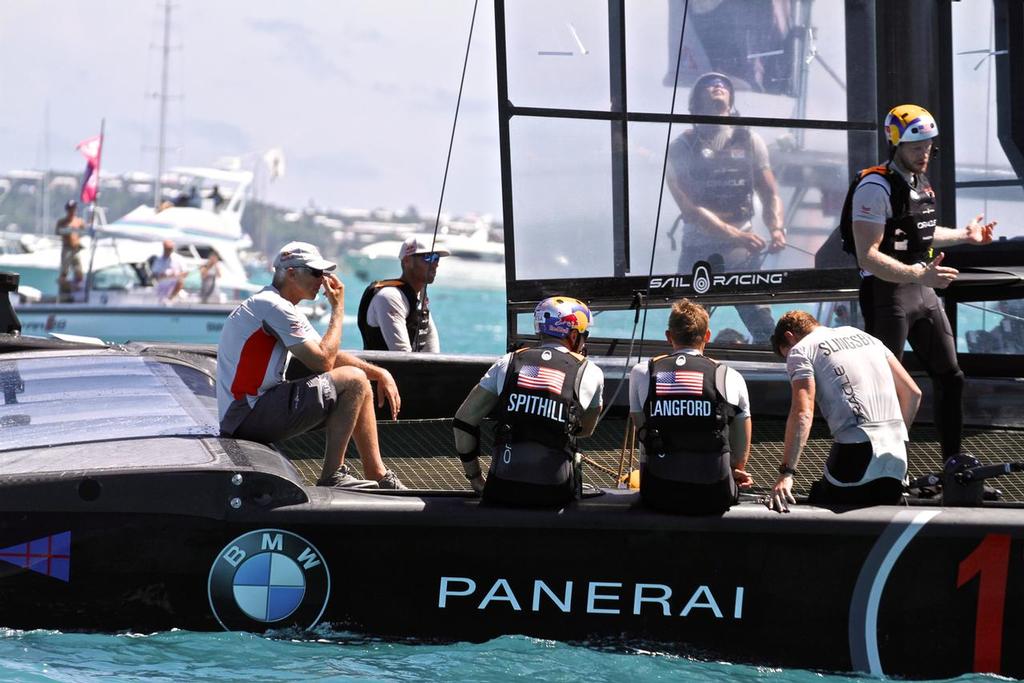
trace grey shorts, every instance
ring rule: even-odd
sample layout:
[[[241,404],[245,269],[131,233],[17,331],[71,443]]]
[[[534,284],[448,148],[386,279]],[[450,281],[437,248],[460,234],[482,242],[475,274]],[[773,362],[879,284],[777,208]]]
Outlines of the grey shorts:
[[[251,409],[246,399],[239,399],[232,403],[220,424],[222,435],[265,443],[277,442],[320,427],[334,408],[337,398],[336,390],[328,372],[282,383],[261,395]]]

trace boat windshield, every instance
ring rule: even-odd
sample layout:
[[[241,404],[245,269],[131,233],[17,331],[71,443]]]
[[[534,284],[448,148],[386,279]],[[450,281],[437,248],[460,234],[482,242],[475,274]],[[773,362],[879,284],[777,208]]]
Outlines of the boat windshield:
[[[128,356],[75,355],[71,356],[22,358],[0,361],[0,384],[4,399],[0,406],[0,452],[35,447],[158,436],[214,436],[219,433],[214,379],[193,367],[147,358]]]

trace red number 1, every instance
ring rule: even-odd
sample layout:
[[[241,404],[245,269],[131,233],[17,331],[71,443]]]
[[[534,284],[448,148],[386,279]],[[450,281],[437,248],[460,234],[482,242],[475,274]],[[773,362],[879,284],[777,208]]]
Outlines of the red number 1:
[[[959,564],[957,587],[961,587],[976,576],[980,576],[975,632],[974,672],[1000,673],[1002,634],[1011,536],[1000,534],[988,534],[973,552]]]

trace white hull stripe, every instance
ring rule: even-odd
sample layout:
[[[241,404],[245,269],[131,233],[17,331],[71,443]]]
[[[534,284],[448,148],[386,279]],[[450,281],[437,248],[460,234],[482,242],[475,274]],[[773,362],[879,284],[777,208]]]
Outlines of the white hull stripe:
[[[877,635],[877,620],[881,599],[889,574],[905,548],[929,521],[939,514],[941,510],[910,511],[906,510],[897,513],[875,544],[865,560],[857,580],[850,603],[848,635],[852,668],[856,671],[864,672],[878,678],[884,675],[879,657]]]

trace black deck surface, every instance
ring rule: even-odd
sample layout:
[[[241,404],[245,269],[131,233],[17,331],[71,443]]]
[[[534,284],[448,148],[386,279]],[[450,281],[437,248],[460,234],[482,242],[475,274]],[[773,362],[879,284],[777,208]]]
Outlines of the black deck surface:
[[[409,488],[440,490],[470,490],[455,452],[450,419],[379,422],[379,437],[384,461]],[[623,470],[629,470],[629,449],[624,450],[627,422],[623,417],[603,420],[593,437],[580,441],[581,449],[589,461],[584,467],[586,481],[598,487],[614,487],[621,459],[625,453]],[[781,461],[785,422],[779,419],[754,420],[752,452],[748,468],[755,481],[755,493],[768,491],[777,479],[777,464]],[[1024,431],[966,428],[964,447],[986,464],[1024,460]],[[811,483],[820,477],[831,441],[825,423],[816,421],[801,460],[794,487],[799,495],[808,493]],[[909,452],[911,479],[941,470],[942,460],[935,429],[929,425],[913,427]],[[321,431],[295,437],[280,447],[312,485],[316,480],[321,469],[324,438]],[[1024,502],[1024,476],[1015,474],[992,481],[1004,494],[1004,501]],[[482,452],[489,452],[492,442],[491,425],[488,421],[482,428]],[[357,450],[351,445],[345,461],[360,471]],[[480,461],[486,473],[490,458],[484,456]],[[633,466],[638,466],[634,451]]]

